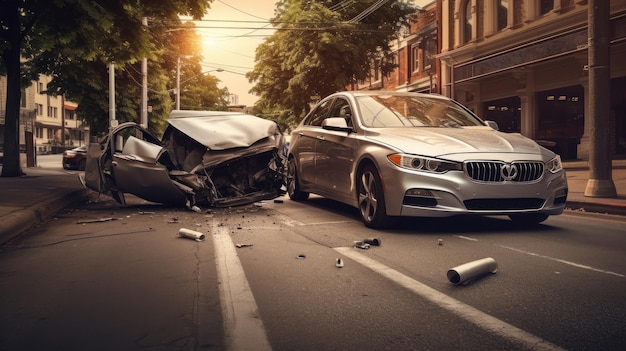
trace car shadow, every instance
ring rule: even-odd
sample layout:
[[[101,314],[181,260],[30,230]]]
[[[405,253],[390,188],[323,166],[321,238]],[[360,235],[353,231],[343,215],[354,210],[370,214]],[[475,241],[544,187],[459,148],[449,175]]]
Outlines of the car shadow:
[[[459,215],[448,217],[392,217],[388,226],[378,230],[390,233],[404,233],[408,234],[421,233],[467,233],[500,233],[505,232],[552,231],[557,231],[562,230],[558,227],[553,226],[546,222],[535,224],[526,224],[512,221],[506,216],[486,216]],[[336,201],[321,197],[313,197],[303,202],[319,209],[329,211],[336,215],[341,215],[354,220],[361,222],[359,212],[356,208]]]

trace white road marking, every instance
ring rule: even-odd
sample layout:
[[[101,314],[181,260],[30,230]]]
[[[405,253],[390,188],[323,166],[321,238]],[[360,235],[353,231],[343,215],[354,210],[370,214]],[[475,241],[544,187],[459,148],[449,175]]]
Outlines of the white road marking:
[[[455,237],[466,240],[473,241],[478,241],[478,239],[474,238],[461,235],[454,235]]]
[[[528,255],[542,258],[569,265],[574,267],[581,268],[601,273],[617,276],[622,278],[626,277],[625,275],[618,273],[610,271],[600,269],[590,266],[569,261],[539,254],[527,251],[522,250],[507,246],[498,245],[499,247],[510,250],[520,253]]]
[[[522,343],[532,350],[544,350],[548,351],[563,350],[562,348],[483,312],[448,296],[428,286],[382,264],[358,252],[352,248],[346,247],[333,248],[338,252],[344,255],[415,293],[425,298],[435,304],[491,333],[495,334],[512,341]]]
[[[212,230],[216,254],[216,262],[219,285],[220,300],[224,323],[225,342],[228,350],[233,351],[247,350],[256,351],[272,350],[259,314],[257,305],[248,283],[242,266],[227,228],[213,225]]]

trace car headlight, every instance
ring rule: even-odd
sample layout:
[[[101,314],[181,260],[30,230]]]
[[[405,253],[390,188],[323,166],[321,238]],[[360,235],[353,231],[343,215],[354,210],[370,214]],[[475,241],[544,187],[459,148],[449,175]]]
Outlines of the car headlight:
[[[546,163],[546,169],[551,173],[556,173],[562,170],[563,168],[562,162],[560,157],[561,156],[557,155],[556,156]]]
[[[437,173],[444,173],[451,170],[462,170],[462,166],[460,163],[447,161],[439,159],[420,156],[404,154],[394,154],[388,155],[388,159],[394,164],[400,167],[408,169]]]

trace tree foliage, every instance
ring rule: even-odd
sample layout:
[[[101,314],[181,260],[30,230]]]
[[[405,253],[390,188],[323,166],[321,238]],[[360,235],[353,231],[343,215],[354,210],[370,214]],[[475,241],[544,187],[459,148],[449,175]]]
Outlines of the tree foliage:
[[[395,66],[394,56],[390,45],[401,27],[407,25],[417,9],[406,1],[398,0],[388,0],[380,7],[369,13],[379,1],[373,0],[352,1],[330,0],[321,1],[305,0],[280,0],[277,5],[276,15],[271,22],[278,30],[257,47],[255,68],[248,75],[248,79],[255,84],[251,91],[261,97],[262,105],[291,110],[297,118],[307,111],[311,102],[337,91],[344,90],[351,82],[366,79],[375,68],[382,74],[390,73]]]
[[[116,116],[121,120],[137,120],[139,95],[137,67],[142,58],[148,57],[153,74],[148,74],[151,91],[149,103],[158,106],[157,113],[166,113],[172,100],[164,93],[172,71],[172,57],[184,51],[180,39],[181,33],[169,30],[180,25],[179,15],[189,15],[198,20],[206,12],[212,0],[133,1],[129,0],[94,1],[84,0],[0,0],[0,72],[7,75],[7,102],[5,119],[3,176],[18,176],[22,174],[19,162],[19,133],[20,91],[41,73],[53,76],[53,81],[48,88],[50,94],[63,94],[79,103],[78,113],[87,119],[92,129],[96,131],[106,130],[108,126],[108,64],[113,61],[116,65]],[[163,120],[153,113],[153,128],[162,128]],[[147,27],[142,24],[143,17],[149,18],[152,25]]]

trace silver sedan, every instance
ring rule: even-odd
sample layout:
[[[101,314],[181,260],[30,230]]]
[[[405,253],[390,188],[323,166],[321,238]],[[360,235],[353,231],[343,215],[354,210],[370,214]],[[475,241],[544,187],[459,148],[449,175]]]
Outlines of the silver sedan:
[[[536,224],[563,212],[568,192],[567,182],[560,156],[517,133],[505,133],[498,131],[495,123],[484,121],[454,100],[438,95],[378,91],[374,92],[341,92],[328,96],[317,104],[292,133],[288,157],[288,194],[293,201],[306,200],[311,192],[358,208],[362,220],[367,227],[377,228],[387,226],[393,216],[445,217],[464,214],[481,215],[505,215],[524,224]]]

